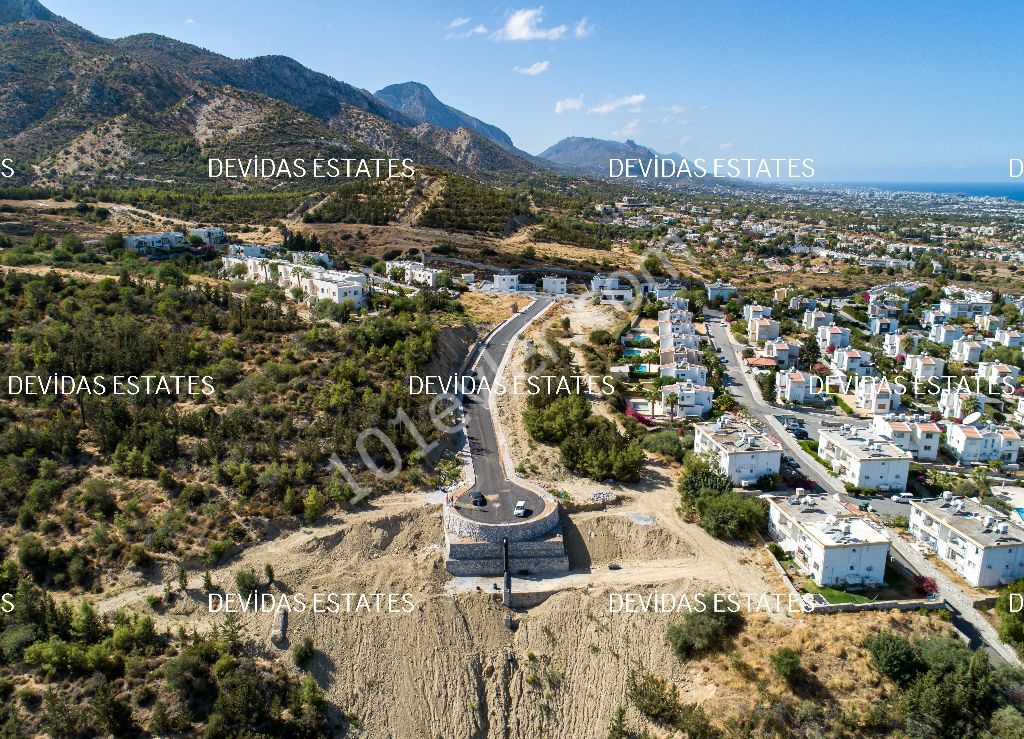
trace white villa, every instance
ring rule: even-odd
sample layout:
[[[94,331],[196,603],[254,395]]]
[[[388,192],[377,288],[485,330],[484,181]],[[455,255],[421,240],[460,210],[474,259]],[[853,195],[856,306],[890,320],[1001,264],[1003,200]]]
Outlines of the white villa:
[[[914,459],[925,461],[936,460],[939,448],[941,428],[926,416],[918,416],[888,414],[873,416],[872,427],[873,433],[903,450],[911,453]]]
[[[714,423],[695,424],[695,453],[708,453],[718,461],[720,467],[732,480],[735,485],[749,486],[755,484],[762,476],[779,473],[781,463],[782,449],[780,444],[743,421],[735,419],[727,414]]]
[[[916,540],[933,549],[936,554],[974,587],[996,587],[1016,581],[1024,576],[1024,530],[1015,521],[996,509],[982,504],[975,499],[955,497],[951,491],[945,491],[941,498],[912,501],[909,530]]]
[[[837,495],[808,494],[786,498],[769,498],[769,533],[787,551],[792,553],[796,562],[819,586],[842,587],[874,587],[882,585],[889,553],[890,540],[881,528],[870,524],[864,516],[849,509]]]
[[[1019,434],[1008,425],[989,424],[951,424],[947,430],[947,442],[954,455],[961,463],[986,462],[997,460],[1009,464],[1016,463],[1021,441]]]

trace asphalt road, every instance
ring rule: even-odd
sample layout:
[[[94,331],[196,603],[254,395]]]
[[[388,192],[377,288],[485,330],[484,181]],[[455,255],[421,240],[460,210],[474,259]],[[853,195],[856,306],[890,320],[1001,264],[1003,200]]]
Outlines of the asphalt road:
[[[817,484],[822,491],[839,494],[846,501],[854,503],[867,502],[880,514],[893,515],[900,514],[909,516],[910,504],[894,502],[885,496],[860,497],[846,494],[838,480],[832,477],[817,464],[804,458],[805,452],[789,433],[776,432],[773,425],[778,423],[773,417],[784,411],[756,400],[743,376],[743,367],[728,335],[729,327],[720,323],[721,313],[705,310],[706,325],[726,358],[723,381],[728,392],[749,410],[750,414],[764,422],[771,435],[779,440],[790,457],[794,458],[803,475]],[[1000,643],[994,629],[976,609],[960,587],[916,552],[904,541],[893,534],[890,556],[911,572],[934,577],[940,589],[939,594],[953,613],[953,624],[973,647],[983,647],[996,665],[1008,661],[1017,665],[1018,661],[1012,649]],[[770,416],[773,423],[767,423]]]
[[[520,500],[526,501],[527,517],[543,509],[543,501],[538,495],[514,483],[507,477],[501,464],[497,438],[488,405],[498,368],[514,336],[537,316],[552,300],[540,298],[477,345],[467,361],[467,373],[475,371],[478,393],[463,396],[468,436],[476,481],[472,489],[457,498],[456,503],[463,515],[474,520],[495,523],[523,520],[513,516],[514,505]],[[473,506],[471,500],[475,493],[482,493],[486,501],[484,506]],[[487,387],[480,387],[486,379]],[[510,387],[512,379],[506,378]]]
[[[728,392],[755,417],[764,422],[770,431],[775,431],[767,422],[768,417],[774,418],[781,415],[791,415],[801,420],[811,439],[817,440],[822,425],[832,423],[866,426],[868,422],[844,416],[824,413],[804,408],[782,408],[766,404],[756,399],[743,375],[744,365],[730,339],[728,326],[721,324],[721,312],[705,310],[705,316],[710,319],[706,324],[717,345],[727,360],[724,366],[723,382]],[[822,490],[830,492],[840,492],[841,485],[818,465],[803,458],[803,449],[792,435],[787,433],[771,433],[784,447],[786,455],[794,459],[801,474],[813,482]],[[853,496],[841,492],[845,500],[857,504],[868,501],[880,514],[895,515],[909,515],[910,504],[893,502],[887,496]]]
[[[727,358],[723,370],[723,383],[727,392],[754,417],[764,423],[771,436],[781,443],[787,455],[794,458],[801,473],[821,489],[832,492],[834,483],[819,466],[804,461],[801,457],[803,450],[790,434],[776,432],[768,423],[768,418],[786,412],[774,407],[763,404],[756,399],[742,375],[743,369],[742,358],[738,356],[730,339],[728,326],[721,322],[722,315],[719,311],[705,310],[705,324],[716,344],[721,349],[720,356]]]

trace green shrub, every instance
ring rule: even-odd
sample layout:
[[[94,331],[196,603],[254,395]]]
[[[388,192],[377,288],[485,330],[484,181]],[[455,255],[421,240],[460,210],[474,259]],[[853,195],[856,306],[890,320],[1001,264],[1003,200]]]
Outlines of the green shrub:
[[[746,497],[730,491],[717,496],[705,497],[699,502],[700,525],[711,535],[723,540],[736,540],[749,538],[764,530],[766,526],[766,511],[763,502],[756,498]]]
[[[667,430],[646,434],[641,437],[641,445],[646,451],[650,451],[675,460],[681,462],[684,454],[684,450],[679,437],[674,431]]]
[[[787,683],[791,687],[795,686],[803,674],[803,669],[801,663],[799,654],[795,651],[787,647],[781,647],[770,656],[769,660],[775,673]]]
[[[678,696],[678,690],[675,685],[651,673],[634,670],[627,677],[626,695],[641,714],[656,724],[681,732],[690,739],[705,739],[715,735],[707,716],[699,705],[681,703]]]
[[[244,597],[253,591],[258,589],[260,584],[257,573],[251,568],[244,567],[238,570],[235,574],[235,581],[238,588],[238,592]]]
[[[720,606],[716,611],[712,597],[706,595],[701,599],[707,606],[706,610],[700,611],[695,609],[684,615],[682,621],[669,626],[666,632],[666,637],[676,654],[682,659],[721,649],[729,639],[742,629],[744,622],[742,614]]]
[[[918,652],[908,639],[891,631],[884,631],[866,641],[867,647],[872,656],[873,664],[875,668],[898,684],[907,685],[923,670],[922,660]]]
[[[315,651],[313,640],[310,636],[306,636],[293,647],[293,657],[295,664],[301,667],[306,665],[310,661],[314,655]]]
[[[99,518],[110,518],[117,511],[116,500],[110,489],[110,484],[105,480],[98,478],[93,478],[85,483],[76,501],[79,506],[89,514]]]
[[[35,536],[28,534],[21,538],[18,548],[18,561],[32,576],[38,582],[44,581],[49,570],[49,554],[42,542]]]
[[[999,617],[999,638],[1019,649],[1024,648],[1024,613],[1019,606],[1024,594],[1024,579],[1020,579],[1000,589],[996,603],[995,610]],[[1011,611],[1011,594],[1016,602]]]

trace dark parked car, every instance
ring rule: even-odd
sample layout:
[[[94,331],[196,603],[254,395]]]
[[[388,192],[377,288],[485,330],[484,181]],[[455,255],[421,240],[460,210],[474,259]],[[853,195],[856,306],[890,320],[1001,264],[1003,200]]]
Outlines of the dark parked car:
[[[483,494],[479,493],[475,493],[472,497],[471,501],[474,506],[482,506],[486,505],[486,500]]]
[[[792,434],[796,439],[801,440],[805,440],[809,439],[809,435],[807,431],[801,428],[797,428],[792,430]]]

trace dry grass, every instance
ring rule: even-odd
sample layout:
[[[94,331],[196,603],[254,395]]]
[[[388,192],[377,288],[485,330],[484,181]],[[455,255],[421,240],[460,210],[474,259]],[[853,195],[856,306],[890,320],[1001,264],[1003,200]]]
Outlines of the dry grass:
[[[503,294],[492,294],[473,292],[465,292],[460,297],[460,301],[465,307],[468,315],[474,324],[483,328],[493,327],[510,316],[517,309],[522,309],[529,300],[525,297]]]
[[[775,674],[768,660],[780,647],[788,647],[800,653],[801,663],[809,678],[798,690],[822,704],[832,704],[847,710],[854,708],[863,713],[892,694],[894,686],[871,666],[871,654],[864,645],[869,637],[887,629],[912,637],[951,635],[951,627],[935,616],[892,611],[799,616],[791,622],[774,621],[760,615],[749,617],[743,630],[734,642],[734,653],[710,656],[694,662],[693,667],[714,674],[717,687],[716,695],[704,706],[711,716],[739,715],[764,699],[791,695],[793,691]]]

